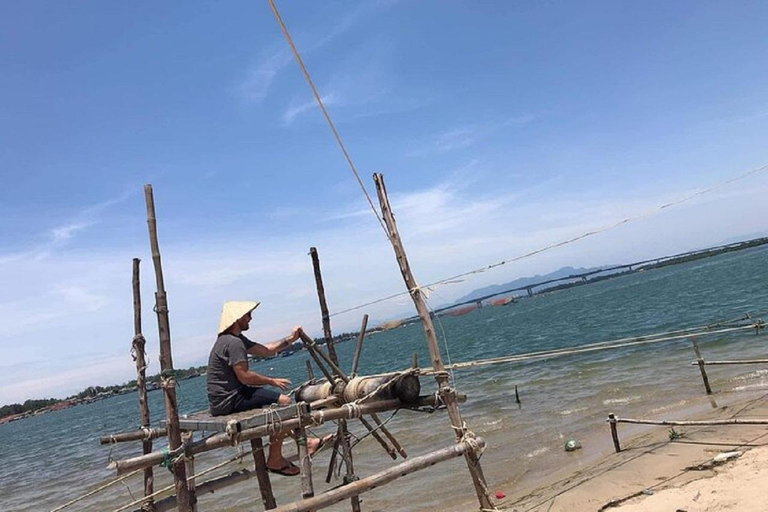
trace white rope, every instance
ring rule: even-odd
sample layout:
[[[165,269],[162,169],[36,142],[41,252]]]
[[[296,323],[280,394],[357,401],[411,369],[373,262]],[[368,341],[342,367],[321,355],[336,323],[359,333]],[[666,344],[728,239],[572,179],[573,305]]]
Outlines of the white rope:
[[[342,408],[347,409],[350,418],[356,419],[362,417],[362,412],[360,407],[358,403],[354,402],[350,402],[342,405]]]
[[[109,482],[83,495],[60,506],[51,510],[50,512],[57,512],[74,504],[101,491],[106,489],[111,486],[117,483],[121,482],[130,477],[138,473],[143,471],[143,469],[138,469],[128,474],[116,479]]]
[[[633,338],[639,341],[630,341],[622,343],[612,342],[605,342],[573,348],[569,348],[515,355],[464,362],[452,365],[452,369],[462,369],[488,365],[523,361],[532,359],[553,357],[633,346],[685,339],[689,338],[695,334],[699,335],[720,334],[741,331],[758,327],[758,323],[752,325],[729,328],[676,335],[650,339],[643,337]],[[437,372],[431,368],[421,369],[421,375],[433,375]]]
[[[276,404],[272,404],[268,409],[264,409],[265,413],[265,420],[267,428],[267,433],[271,435],[275,435],[282,430],[282,419],[279,413],[275,408]]]
[[[121,512],[150,499],[160,495],[175,488],[175,484],[173,484],[156,491],[150,495],[145,496],[119,508],[114,510],[113,512]],[[242,456],[236,456],[193,475],[187,477],[187,483],[189,483],[193,480],[231,463],[238,461]]]

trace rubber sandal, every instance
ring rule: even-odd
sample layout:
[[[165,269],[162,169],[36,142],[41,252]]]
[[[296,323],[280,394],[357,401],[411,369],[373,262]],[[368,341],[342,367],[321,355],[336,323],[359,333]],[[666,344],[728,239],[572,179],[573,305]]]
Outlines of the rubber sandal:
[[[286,465],[281,468],[277,469],[271,468],[267,466],[266,468],[268,472],[284,476],[296,476],[300,474],[300,468],[289,461]]]

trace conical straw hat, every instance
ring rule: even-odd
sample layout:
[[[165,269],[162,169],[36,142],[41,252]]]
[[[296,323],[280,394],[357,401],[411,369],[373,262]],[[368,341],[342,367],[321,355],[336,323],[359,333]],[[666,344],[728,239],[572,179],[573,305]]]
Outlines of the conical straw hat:
[[[223,304],[218,330],[218,335],[225,331],[238,320],[259,306],[260,302],[248,301],[228,301]]]

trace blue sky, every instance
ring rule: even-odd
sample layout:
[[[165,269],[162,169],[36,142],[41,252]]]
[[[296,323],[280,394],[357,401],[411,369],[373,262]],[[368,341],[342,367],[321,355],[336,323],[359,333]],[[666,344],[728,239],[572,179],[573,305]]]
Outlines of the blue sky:
[[[0,279],[0,403],[71,394],[91,384],[118,384],[135,376],[128,352],[132,335],[130,259],[142,258],[144,325],[152,371],[157,371],[156,327],[151,309],[152,279],[142,185],[154,185],[177,367],[205,363],[223,300],[261,299],[252,336],[265,341],[284,335],[296,323],[315,333],[321,331],[308,248],[318,246],[332,312],[404,290],[392,253],[319,112],[266,2],[28,2],[0,3]],[[429,282],[532,250],[648,211],[768,163],[768,40],[764,36],[768,7],[764,2],[389,2],[278,2],[282,15],[372,195],[371,173],[383,172],[417,279]],[[439,290],[432,300],[444,303],[481,286],[568,266],[593,266],[655,256],[766,234],[768,172],[761,172],[684,204],[611,231]],[[357,329],[363,311],[380,320],[413,312],[406,297],[334,318],[334,331]]]

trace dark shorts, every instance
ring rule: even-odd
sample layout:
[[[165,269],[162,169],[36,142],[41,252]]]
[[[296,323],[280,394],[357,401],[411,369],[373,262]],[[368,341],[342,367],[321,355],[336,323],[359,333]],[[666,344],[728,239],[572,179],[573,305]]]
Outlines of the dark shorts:
[[[261,387],[245,386],[239,390],[235,398],[232,413],[245,411],[258,408],[277,403],[280,395],[277,391]]]

